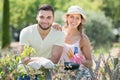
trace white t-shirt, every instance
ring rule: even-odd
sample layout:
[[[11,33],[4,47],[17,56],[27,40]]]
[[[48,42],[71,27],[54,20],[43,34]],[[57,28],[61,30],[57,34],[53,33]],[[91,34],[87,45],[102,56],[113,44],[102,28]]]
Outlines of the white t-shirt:
[[[51,52],[53,45],[57,45],[62,46],[64,45],[64,33],[60,31],[56,30],[55,29],[51,27],[51,30],[50,31],[44,40],[42,40],[41,36],[40,36],[37,28],[37,24],[33,25],[32,25],[25,28],[21,31],[20,36],[20,40],[19,44],[21,45],[25,45],[30,46],[35,49],[36,52],[37,53],[32,56],[44,57],[49,58],[51,56]]]

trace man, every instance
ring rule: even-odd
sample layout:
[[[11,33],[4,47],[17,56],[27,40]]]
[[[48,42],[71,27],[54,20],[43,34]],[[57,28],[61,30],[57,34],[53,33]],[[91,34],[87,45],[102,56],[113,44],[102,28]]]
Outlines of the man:
[[[25,58],[24,57],[23,62],[26,62],[27,60],[27,65],[31,66],[37,69],[39,69],[41,65],[47,68],[52,68],[50,67],[54,65],[51,63],[57,64],[57,63],[59,60],[60,59],[63,48],[64,42],[64,33],[61,31],[57,30],[52,27],[51,27],[53,23],[54,19],[54,10],[50,5],[46,4],[42,5],[38,10],[38,13],[36,17],[36,19],[38,23],[27,27],[22,30],[20,34],[20,39],[19,43],[20,45],[20,49],[19,47],[21,54],[24,49],[24,46],[29,46],[35,49],[36,53],[32,55],[31,59]],[[51,80],[51,75],[49,74],[45,74],[49,76],[47,76],[47,80]],[[40,63],[39,66],[37,63]],[[36,63],[38,66],[35,66]],[[49,70],[48,73],[50,73]]]
[[[33,60],[32,59],[31,57],[31,61],[36,60],[36,58],[37,60],[39,56],[40,57],[44,58],[43,60],[47,58],[48,59],[54,63],[54,64],[58,64],[57,63],[59,60],[60,59],[63,48],[64,40],[64,33],[51,27],[53,23],[54,19],[54,9],[49,5],[45,4],[43,5],[38,9],[38,13],[36,17],[36,19],[38,23],[27,27],[22,30],[20,34],[20,51],[22,52],[25,45],[28,46],[29,46],[35,49],[36,53],[37,54],[32,54],[33,58],[34,56]]]

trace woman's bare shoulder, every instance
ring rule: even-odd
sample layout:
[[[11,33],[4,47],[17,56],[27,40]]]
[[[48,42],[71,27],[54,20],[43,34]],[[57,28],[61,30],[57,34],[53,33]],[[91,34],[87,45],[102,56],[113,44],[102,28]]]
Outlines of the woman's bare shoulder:
[[[86,40],[89,41],[89,39],[87,35],[86,34],[82,34],[81,37],[81,39],[85,40],[86,42]]]

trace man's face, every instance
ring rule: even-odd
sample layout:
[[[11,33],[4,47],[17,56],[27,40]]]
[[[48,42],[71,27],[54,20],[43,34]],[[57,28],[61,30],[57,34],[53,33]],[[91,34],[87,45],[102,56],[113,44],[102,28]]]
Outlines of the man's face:
[[[46,30],[50,28],[53,22],[54,18],[53,13],[52,15],[52,11],[50,11],[40,10],[38,14],[36,19],[37,19],[39,26],[44,30]]]

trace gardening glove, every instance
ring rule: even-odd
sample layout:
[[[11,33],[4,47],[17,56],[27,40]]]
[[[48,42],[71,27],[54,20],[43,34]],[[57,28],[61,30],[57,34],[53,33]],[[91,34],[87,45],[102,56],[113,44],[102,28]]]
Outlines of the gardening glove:
[[[36,61],[29,62],[27,65],[31,68],[35,70],[37,70],[41,68],[41,63],[40,62],[36,60]]]
[[[77,64],[80,64],[85,61],[85,57],[81,54],[75,54],[74,57]]]
[[[50,60],[43,57],[42,56],[39,60],[39,61],[44,68],[49,69],[50,69],[54,67],[54,63]]]
[[[19,61],[17,68],[17,71],[21,73],[25,73],[26,75],[27,71],[25,68],[25,65],[21,62],[23,61]]]

